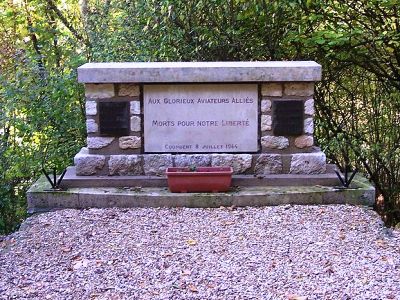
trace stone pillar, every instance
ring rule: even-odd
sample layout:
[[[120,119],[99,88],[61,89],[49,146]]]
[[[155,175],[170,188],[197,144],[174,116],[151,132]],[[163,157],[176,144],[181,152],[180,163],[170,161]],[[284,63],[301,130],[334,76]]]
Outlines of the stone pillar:
[[[319,148],[315,147],[313,135],[314,131],[314,102],[313,98],[314,90],[314,82],[284,82],[280,83],[263,83],[261,87],[261,124],[260,128],[261,134],[261,142],[262,152],[274,155],[274,159],[262,159],[257,160],[255,170],[264,170],[265,174],[277,171],[275,167],[271,172],[270,162],[278,160],[280,155],[283,167],[282,173],[305,174],[314,174],[325,173],[326,169],[326,158]],[[302,123],[298,125],[303,129],[294,128],[297,132],[292,134],[280,135],[275,134],[274,127],[276,112],[273,111],[276,106],[284,101],[290,111],[291,103],[301,107],[301,117]]]
[[[142,114],[140,100],[140,86],[134,83],[128,84],[100,83],[102,84],[85,84],[86,108],[87,121],[86,121],[88,137],[87,138],[88,149],[90,154],[101,154],[105,155],[118,154],[139,154],[142,146]],[[111,135],[102,131],[100,123],[100,108],[103,103],[125,103],[128,108],[129,122],[129,129],[125,135]]]

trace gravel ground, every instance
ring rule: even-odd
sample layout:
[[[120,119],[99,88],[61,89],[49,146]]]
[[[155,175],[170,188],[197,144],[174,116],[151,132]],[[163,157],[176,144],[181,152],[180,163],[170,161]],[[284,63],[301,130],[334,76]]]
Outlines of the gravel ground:
[[[33,216],[26,221],[19,231],[0,241],[0,299],[293,299],[400,299],[400,233],[385,228],[375,212],[363,207],[338,205],[334,206],[286,206],[255,208],[182,209],[109,209],[65,210]]]

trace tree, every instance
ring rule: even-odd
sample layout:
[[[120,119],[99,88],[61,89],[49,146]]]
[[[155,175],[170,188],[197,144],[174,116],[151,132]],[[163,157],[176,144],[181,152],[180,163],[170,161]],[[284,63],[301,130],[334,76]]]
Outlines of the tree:
[[[7,232],[13,229],[25,215],[26,206],[25,191],[40,173],[42,167],[62,169],[71,163],[72,157],[84,143],[83,112],[83,103],[82,88],[76,82],[76,69],[86,58],[77,53],[76,37],[54,10],[49,8],[49,2],[37,1],[14,2],[9,0],[8,3],[0,3],[0,36],[4,37],[0,57],[0,103],[1,107],[0,124],[1,137],[0,142],[0,232]],[[69,3],[69,15],[76,7]]]

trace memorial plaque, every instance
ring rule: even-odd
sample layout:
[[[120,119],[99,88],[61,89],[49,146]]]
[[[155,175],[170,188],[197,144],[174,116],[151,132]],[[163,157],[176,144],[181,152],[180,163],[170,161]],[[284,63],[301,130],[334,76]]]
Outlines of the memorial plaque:
[[[121,136],[129,134],[129,102],[99,102],[99,120],[100,134],[102,135]]]
[[[274,135],[281,136],[297,136],[303,134],[304,114],[304,106],[303,101],[274,101],[273,106],[273,131]]]
[[[144,148],[146,152],[194,153],[199,152],[254,152],[258,150],[258,89],[256,84],[192,84],[188,85],[144,85]]]

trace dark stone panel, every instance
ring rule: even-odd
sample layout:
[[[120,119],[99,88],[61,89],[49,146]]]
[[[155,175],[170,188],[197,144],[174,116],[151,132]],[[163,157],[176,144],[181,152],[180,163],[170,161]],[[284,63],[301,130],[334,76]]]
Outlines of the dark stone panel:
[[[286,100],[282,101],[273,101],[272,107],[273,109],[273,113],[272,128],[274,135],[279,136],[298,136],[303,134],[304,120],[304,105],[303,101],[297,101]]]
[[[124,136],[129,134],[130,128],[129,102],[98,102],[99,112],[99,127],[100,135],[107,136]]]

